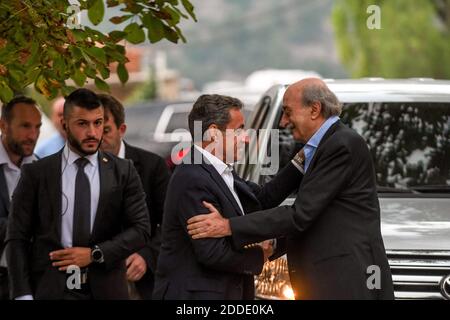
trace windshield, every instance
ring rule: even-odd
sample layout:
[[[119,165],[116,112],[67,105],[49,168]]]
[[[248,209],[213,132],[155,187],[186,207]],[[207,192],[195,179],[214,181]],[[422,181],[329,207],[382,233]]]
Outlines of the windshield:
[[[344,103],[341,121],[358,132],[367,142],[375,165],[376,177],[380,192],[389,192],[399,189],[405,190],[410,189],[422,192],[448,192],[450,184],[450,103],[440,103],[407,102],[403,103]],[[280,150],[280,169],[284,166],[302,146],[294,141],[289,130],[281,129],[279,145]],[[271,177],[262,177],[261,182],[269,180]]]
[[[416,186],[435,186],[450,185],[450,137],[449,133],[450,121],[450,103],[361,103],[345,105],[341,117],[342,121],[355,130],[367,141],[375,166],[378,185],[384,187],[409,188]]]

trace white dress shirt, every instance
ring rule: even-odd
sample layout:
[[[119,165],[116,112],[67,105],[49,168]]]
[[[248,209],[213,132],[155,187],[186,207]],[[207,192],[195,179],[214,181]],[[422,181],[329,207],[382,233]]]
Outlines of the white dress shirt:
[[[242,205],[238,196],[234,188],[234,178],[232,172],[232,166],[226,164],[221,160],[206,150],[197,145],[193,145],[197,150],[202,153],[205,158],[209,161],[222,178],[232,194],[239,206],[241,210],[242,214],[245,214]]]
[[[8,191],[9,199],[11,200],[12,195],[17,185],[20,178],[20,174],[21,172],[20,168],[15,165],[10,159],[4,146],[0,140],[0,164],[4,174]],[[22,164],[30,163],[38,159],[33,155],[23,158]],[[7,267],[6,259],[5,250],[4,250],[0,259],[0,267]]]
[[[69,149],[66,143],[62,154],[61,173],[62,192],[61,213],[62,217],[61,234],[61,243],[64,248],[72,248],[74,203],[75,197],[75,181],[78,169],[78,165],[74,162],[81,156]],[[90,162],[83,168],[90,182],[91,200],[90,212],[91,216],[90,222],[91,224],[91,233],[94,224],[99,200],[100,190],[100,183],[98,157],[98,151],[97,153],[84,157]]]
[[[121,142],[121,143],[118,155],[117,156],[118,158],[125,159],[125,145],[122,139]]]

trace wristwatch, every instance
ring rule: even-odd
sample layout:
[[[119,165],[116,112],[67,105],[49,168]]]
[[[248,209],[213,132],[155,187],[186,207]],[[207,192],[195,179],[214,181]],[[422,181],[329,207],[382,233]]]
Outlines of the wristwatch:
[[[92,248],[91,253],[91,255],[93,262],[98,263],[102,263],[104,262],[104,258],[102,250],[96,245]]]

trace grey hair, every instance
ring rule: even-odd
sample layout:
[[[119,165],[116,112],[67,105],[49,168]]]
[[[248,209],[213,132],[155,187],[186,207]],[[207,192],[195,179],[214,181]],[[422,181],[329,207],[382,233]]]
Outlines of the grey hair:
[[[333,116],[339,116],[342,111],[342,106],[335,94],[325,85],[321,84],[309,84],[305,85],[302,91],[302,105],[306,106],[310,106],[313,102],[320,102],[322,107],[321,112],[324,118],[327,119]]]
[[[204,135],[204,134],[212,124],[217,125],[220,130],[224,130],[229,122],[230,120],[230,115],[229,110],[234,108],[241,109],[243,108],[243,104],[239,99],[227,96],[214,94],[201,95],[196,101],[188,117],[189,130],[194,141],[199,137],[194,137],[194,122],[201,121],[202,130],[201,134]]]

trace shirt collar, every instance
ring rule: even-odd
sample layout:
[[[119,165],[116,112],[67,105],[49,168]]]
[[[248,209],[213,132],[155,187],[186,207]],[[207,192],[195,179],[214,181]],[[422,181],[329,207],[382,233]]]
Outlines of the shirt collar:
[[[307,145],[314,148],[317,148],[321,141],[323,137],[329,129],[334,123],[340,119],[338,116],[332,116],[326,120],[306,144]]]
[[[63,151],[63,155],[65,156],[67,160],[67,164],[70,165],[74,163],[77,159],[81,158],[82,157],[78,154],[74,152],[69,148],[68,143],[66,143]],[[96,167],[98,163],[98,151],[93,154],[85,156],[84,158],[86,158],[90,163],[92,166]]]
[[[202,153],[204,157],[205,157],[221,176],[226,170],[230,168],[230,166],[226,164],[221,160],[217,157],[208,151],[199,146],[195,144],[194,145],[194,146],[198,151]]]
[[[125,157],[125,145],[123,141],[124,140],[121,140],[120,149],[119,148],[118,158],[124,159]]]
[[[18,168],[10,159],[1,139],[0,140],[0,165],[5,164],[6,164],[11,168]],[[33,153],[33,155],[25,157],[22,160],[22,165],[25,164],[30,163],[38,159],[36,157]]]

